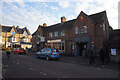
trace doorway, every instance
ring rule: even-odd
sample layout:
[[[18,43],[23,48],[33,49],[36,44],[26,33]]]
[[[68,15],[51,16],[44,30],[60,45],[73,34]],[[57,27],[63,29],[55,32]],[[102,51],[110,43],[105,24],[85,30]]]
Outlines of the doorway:
[[[76,43],[77,45],[77,56],[82,56],[86,57],[87,53],[87,47],[88,43],[86,42],[78,42]]]

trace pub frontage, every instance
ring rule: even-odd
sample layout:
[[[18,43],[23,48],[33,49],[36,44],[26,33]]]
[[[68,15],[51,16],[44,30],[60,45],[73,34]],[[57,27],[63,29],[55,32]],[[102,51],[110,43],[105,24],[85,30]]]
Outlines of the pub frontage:
[[[110,32],[113,30],[111,26],[109,24],[106,11],[104,11],[90,15],[88,15],[82,11],[81,11],[77,18],[72,20],[66,21],[66,17],[61,17],[61,23],[58,23],[53,25],[47,26],[47,25],[45,22],[43,25],[39,25],[37,30],[32,34],[32,45],[35,50],[38,51],[43,48],[57,48],[61,53],[62,54],[66,56],[86,56],[88,55],[87,52],[88,49],[90,44],[93,44],[95,49],[96,55],[101,47],[103,47],[103,43],[107,41],[109,37]],[[41,38],[42,37],[44,37],[43,41]],[[39,35],[41,36],[40,38]],[[38,44],[39,42],[39,46]]]

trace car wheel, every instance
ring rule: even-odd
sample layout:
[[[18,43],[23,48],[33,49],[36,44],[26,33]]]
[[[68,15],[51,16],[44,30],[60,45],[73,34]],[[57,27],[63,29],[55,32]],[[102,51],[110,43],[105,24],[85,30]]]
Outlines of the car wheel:
[[[49,60],[49,56],[47,56],[46,58],[47,62]]]

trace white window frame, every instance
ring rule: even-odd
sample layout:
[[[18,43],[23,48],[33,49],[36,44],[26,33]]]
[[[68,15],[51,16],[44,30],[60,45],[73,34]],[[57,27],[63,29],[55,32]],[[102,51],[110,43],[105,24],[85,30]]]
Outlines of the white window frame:
[[[49,32],[49,37],[52,37],[52,32]]]
[[[106,30],[106,27],[104,23],[103,26],[103,30]]]
[[[58,32],[56,32],[58,31],[54,32],[54,37],[58,37]]]
[[[76,26],[75,29],[75,34],[79,34],[78,26]]]

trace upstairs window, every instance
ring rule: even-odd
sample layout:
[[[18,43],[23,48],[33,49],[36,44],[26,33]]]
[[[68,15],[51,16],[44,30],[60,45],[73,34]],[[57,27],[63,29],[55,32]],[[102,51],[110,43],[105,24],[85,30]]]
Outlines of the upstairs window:
[[[81,30],[80,33],[87,33],[87,31],[88,27],[86,26],[81,26],[80,29]]]
[[[81,27],[76,27],[75,30],[75,34],[80,34],[89,32],[88,31],[88,27],[86,26],[79,26]]]
[[[15,35],[16,33],[17,32],[12,32],[12,35]]]
[[[49,35],[49,37],[52,37],[52,32],[50,32]]]
[[[104,23],[103,26],[103,30],[106,30],[106,27]]]
[[[63,29],[60,34],[62,36],[66,35],[65,34]]]
[[[27,35],[27,33],[24,33],[25,38]]]
[[[76,27],[75,30],[75,34],[78,34],[79,32],[78,27]]]
[[[57,37],[58,37],[58,32],[54,32],[54,36]]]
[[[40,38],[41,36],[41,34],[36,35]]]

